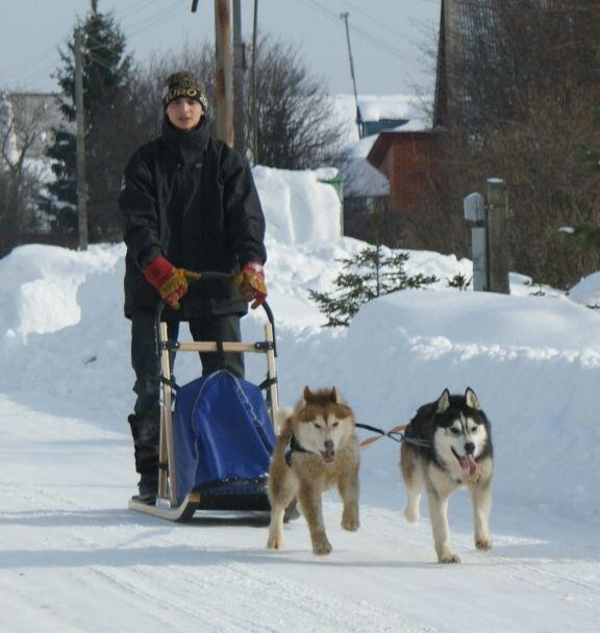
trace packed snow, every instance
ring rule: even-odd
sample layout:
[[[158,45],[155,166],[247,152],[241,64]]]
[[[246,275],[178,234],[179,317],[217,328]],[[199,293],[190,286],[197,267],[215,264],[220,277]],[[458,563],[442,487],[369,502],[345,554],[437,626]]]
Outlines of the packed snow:
[[[335,491],[325,495],[325,518],[333,552],[324,558],[313,555],[303,518],[285,525],[286,549],[266,550],[267,529],[264,519],[213,514],[180,525],[126,509],[137,480],[126,418],[133,405],[133,374],[129,364],[129,325],[122,313],[123,244],[95,245],[83,252],[38,245],[21,246],[0,261],[0,446],[1,472],[0,607],[2,630],[11,633],[167,632],[254,633],[464,633],[467,629],[489,633],[593,633],[600,623],[600,426],[596,404],[600,377],[600,315],[593,308],[600,297],[600,282],[594,274],[567,293],[533,285],[525,276],[511,273],[511,296],[452,289],[447,280],[472,273],[471,261],[429,252],[409,252],[408,273],[436,274],[439,281],[428,289],[392,293],[363,306],[347,329],[322,328],[325,318],[307,296],[310,289],[330,292],[342,258],[350,258],[367,245],[340,235],[339,203],[333,188],[312,172],[295,173],[254,168],[268,223],[268,300],[276,319],[280,404],[293,405],[305,384],[314,388],[335,385],[353,408],[359,422],[385,429],[409,421],[419,405],[437,398],[445,387],[458,394],[472,386],[492,422],[496,460],[491,521],[493,549],[486,553],[474,549],[469,497],[463,490],[450,497],[451,544],[463,561],[457,566],[436,563],[424,499],[420,524],[408,525],[402,515],[405,497],[398,467],[399,444],[385,437],[361,450],[361,529],[353,534],[340,529],[341,505]],[[260,340],[265,317],[260,308],[244,319],[244,339]],[[180,356],[175,367],[180,383],[200,372],[196,355]],[[259,382],[264,376],[263,357],[251,358],[248,378]],[[360,440],[372,434],[359,429]]]

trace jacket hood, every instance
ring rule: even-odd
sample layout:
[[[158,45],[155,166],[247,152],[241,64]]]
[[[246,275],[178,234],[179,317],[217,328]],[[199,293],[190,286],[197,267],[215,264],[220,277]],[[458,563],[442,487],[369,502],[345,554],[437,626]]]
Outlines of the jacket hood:
[[[171,124],[165,114],[162,126],[162,138],[166,145],[186,161],[197,158],[198,155],[203,153],[208,143],[209,139],[208,125],[205,117],[203,117],[199,125],[194,129],[190,131],[180,130]]]

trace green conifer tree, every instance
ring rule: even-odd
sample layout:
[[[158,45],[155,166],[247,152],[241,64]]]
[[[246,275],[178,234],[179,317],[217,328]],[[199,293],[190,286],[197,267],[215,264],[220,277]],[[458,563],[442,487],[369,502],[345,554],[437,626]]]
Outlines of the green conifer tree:
[[[83,44],[83,96],[86,137],[86,179],[88,186],[88,210],[90,239],[97,241],[110,238],[118,230],[119,222],[114,203],[117,195],[123,166],[122,148],[113,142],[118,133],[114,130],[123,124],[124,115],[118,112],[127,101],[127,91],[132,65],[131,57],[125,53],[126,39],[118,26],[112,13],[99,13],[97,0],[92,0],[91,9],[83,23],[75,26],[66,50],[60,50],[62,66],[54,73],[63,94],[61,109],[66,123],[54,130],[55,141],[46,154],[53,160],[52,169],[57,179],[48,187],[50,195],[45,206],[57,231],[64,234],[75,232],[77,225],[76,150],[77,146],[73,123],[76,121],[74,39],[76,29],[81,28]]]
[[[419,288],[439,281],[435,276],[422,274],[408,275],[404,268],[410,254],[403,252],[393,252],[389,255],[385,255],[381,246],[373,246],[362,249],[354,259],[345,258],[338,260],[342,265],[342,270],[334,280],[335,291],[330,294],[309,290],[310,297],[319,307],[321,312],[328,317],[327,327],[348,326],[352,318],[359,310],[361,306],[375,298],[400,290],[411,288]]]

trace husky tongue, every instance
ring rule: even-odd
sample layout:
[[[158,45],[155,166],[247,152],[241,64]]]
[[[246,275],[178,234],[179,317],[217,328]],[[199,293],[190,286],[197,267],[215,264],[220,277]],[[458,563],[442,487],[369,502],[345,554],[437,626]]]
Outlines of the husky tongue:
[[[473,459],[471,455],[466,455],[459,458],[461,469],[471,478],[475,477],[477,470],[477,463]]]

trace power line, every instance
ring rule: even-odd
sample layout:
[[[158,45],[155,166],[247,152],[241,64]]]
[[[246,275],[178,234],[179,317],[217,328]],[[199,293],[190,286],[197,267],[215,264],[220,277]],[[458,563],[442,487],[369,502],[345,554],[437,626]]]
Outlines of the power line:
[[[2,84],[12,83],[18,80],[21,85],[26,85],[41,78],[41,77],[50,75],[51,70],[54,64],[53,54],[56,52],[56,47],[48,47],[33,57],[9,69],[2,71]],[[22,72],[25,68],[29,72]]]
[[[369,20],[381,28],[389,32],[393,35],[401,38],[404,36],[400,32],[395,29],[391,28],[388,24],[381,22],[373,17],[372,13],[369,13],[353,2],[348,1],[350,0],[345,0],[348,5],[352,8],[358,13],[364,16]]]
[[[120,14],[121,18],[125,20],[134,15],[138,15],[139,11],[142,7],[146,9],[156,4],[162,0],[137,0],[131,5],[120,10]]]
[[[186,6],[184,6],[179,0],[177,3],[180,8],[178,10],[170,7],[163,11],[147,18],[145,21],[138,22],[138,29],[129,33],[129,37],[134,37],[148,31],[157,26],[162,25],[187,12]]]
[[[381,39],[381,37],[374,35],[366,30],[364,27],[359,27],[352,23],[349,28],[360,37],[370,42],[372,45],[393,56],[402,59],[406,59],[407,53],[399,48]],[[339,16],[315,0],[298,0],[311,9],[320,13],[332,21],[335,21],[339,26]]]
[[[187,7],[182,0],[172,0],[166,8],[163,0],[136,0],[132,4],[122,9],[117,17],[117,23],[124,32],[126,30],[124,25],[128,22],[132,24],[131,31],[125,35],[127,41],[155,28],[165,24],[187,12]],[[61,44],[55,44],[36,54],[31,58],[1,72],[2,84],[13,83],[16,79],[25,87],[33,84],[40,79],[49,77],[56,68],[57,60],[56,52],[61,49]],[[143,19],[139,20],[140,9],[160,6],[160,10],[147,15]],[[94,47],[94,41],[88,52],[92,52],[104,47],[98,46]],[[136,18],[133,23],[130,18]],[[67,36],[67,41],[71,34],[70,32]],[[96,58],[95,63],[101,63]],[[23,72],[25,69],[30,72]]]
[[[182,15],[186,12],[185,7],[180,0],[172,0],[172,4],[165,9],[164,4],[160,11],[147,16],[141,20],[137,19],[135,23],[136,27],[126,34],[126,39],[128,40],[151,30],[157,26],[161,26]],[[94,49],[92,41],[92,47],[87,50],[91,51],[105,47],[99,44]],[[119,25],[125,32],[125,28],[119,20]],[[154,4],[159,0],[154,0],[149,4]],[[88,36],[89,40],[94,40],[93,36]],[[174,8],[176,4],[178,9]]]
[[[387,42],[382,41],[381,38],[370,33],[363,28],[359,27],[352,23],[351,29],[359,35],[362,35],[363,38],[371,42],[375,46],[395,57],[406,59],[407,53]]]
[[[302,4],[304,4],[313,9],[318,11],[337,22],[339,18],[336,14],[313,0],[300,0]]]

